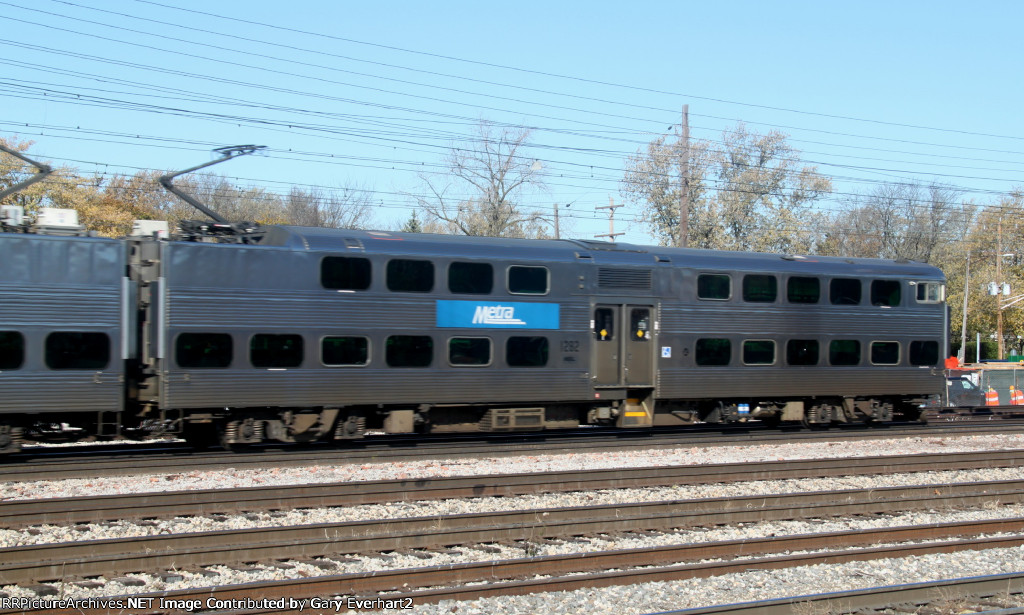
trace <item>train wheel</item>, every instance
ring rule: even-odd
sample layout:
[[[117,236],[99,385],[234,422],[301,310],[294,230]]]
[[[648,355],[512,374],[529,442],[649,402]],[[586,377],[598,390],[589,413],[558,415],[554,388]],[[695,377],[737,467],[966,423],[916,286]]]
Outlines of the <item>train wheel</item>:
[[[8,454],[20,452],[22,441],[22,428],[4,424],[0,424],[0,454]]]
[[[190,446],[197,450],[206,450],[218,444],[219,436],[219,431],[216,426],[208,423],[196,423],[192,424],[187,424],[183,432],[182,437]]]

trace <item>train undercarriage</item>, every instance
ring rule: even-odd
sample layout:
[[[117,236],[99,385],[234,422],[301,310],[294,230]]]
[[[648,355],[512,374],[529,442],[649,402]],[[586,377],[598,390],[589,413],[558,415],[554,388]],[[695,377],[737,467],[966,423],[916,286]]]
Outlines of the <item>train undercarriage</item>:
[[[256,408],[218,408],[168,412],[147,407],[136,412],[68,413],[38,416],[26,415],[17,420],[0,421],[0,454],[18,452],[23,444],[107,440],[139,440],[179,437],[198,447],[220,446],[231,448],[263,443],[300,443],[359,439],[370,433],[398,434],[411,433],[427,434],[529,431],[571,429],[586,425],[628,428],[752,422],[765,425],[800,424],[821,428],[839,424],[882,424],[895,421],[921,421],[926,397],[887,396],[866,398],[846,397],[820,397],[778,400],[737,399],[715,400],[655,401],[649,391],[629,391],[598,403],[583,403],[496,405],[421,405],[414,407]]]

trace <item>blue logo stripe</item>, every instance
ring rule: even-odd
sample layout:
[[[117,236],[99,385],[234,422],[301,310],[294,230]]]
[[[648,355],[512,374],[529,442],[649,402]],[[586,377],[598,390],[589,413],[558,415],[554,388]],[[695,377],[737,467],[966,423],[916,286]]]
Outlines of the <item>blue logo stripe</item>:
[[[436,327],[444,328],[559,329],[560,304],[515,302],[488,302],[436,300]]]

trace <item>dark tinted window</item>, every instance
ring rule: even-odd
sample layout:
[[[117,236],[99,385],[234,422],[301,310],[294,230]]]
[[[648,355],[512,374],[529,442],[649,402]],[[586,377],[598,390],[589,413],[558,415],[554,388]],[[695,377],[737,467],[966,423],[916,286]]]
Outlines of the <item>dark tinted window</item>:
[[[642,341],[646,342],[651,340],[650,325],[650,309],[646,308],[632,308],[630,314],[630,328],[629,333],[634,341]]]
[[[747,340],[743,342],[743,364],[756,365],[773,364],[775,360],[775,342],[770,340]]]
[[[777,296],[777,280],[774,276],[768,275],[745,275],[743,281],[743,300],[749,302],[764,302],[769,303],[775,301]]]
[[[433,289],[434,279],[434,266],[432,262],[421,260],[409,260],[398,259],[387,262],[387,287],[389,291],[404,292],[429,292]]]
[[[303,360],[303,340],[300,335],[290,334],[257,334],[250,339],[250,361],[253,367],[262,368],[291,368],[300,366]]]
[[[322,286],[329,289],[350,290],[365,290],[369,288],[371,281],[371,265],[369,260],[365,258],[347,257],[336,257],[330,256],[324,258],[321,263],[321,282]]]
[[[862,294],[862,287],[860,279],[853,279],[837,278],[830,281],[830,302],[834,305],[860,305]]]
[[[910,343],[909,358],[911,364],[920,366],[937,364],[939,360],[939,347],[938,342],[932,341],[914,341]]]
[[[487,365],[491,363],[491,340],[488,338],[453,338],[449,340],[449,362],[453,365]]]
[[[852,366],[859,365],[861,360],[861,353],[860,342],[856,340],[832,340],[829,346],[829,363],[834,366]]]
[[[353,365],[368,365],[369,351],[368,339],[364,337],[355,337],[339,336],[337,337],[324,337],[321,342],[321,360],[324,365],[332,366]]]
[[[388,367],[427,367],[432,363],[433,345],[432,338],[428,336],[419,336],[400,335],[388,337],[386,341],[385,358]]]
[[[595,340],[602,341],[609,341],[615,339],[614,332],[614,313],[612,309],[608,308],[597,308],[594,313],[594,332]]]
[[[900,351],[898,342],[871,342],[871,363],[882,365],[895,365],[899,363]]]
[[[506,361],[509,366],[536,367],[544,366],[548,363],[549,347],[547,338],[538,336],[509,337],[506,347]]]
[[[808,277],[790,277],[787,283],[787,298],[790,303],[811,304],[818,303],[820,298],[820,282],[818,278]]]
[[[547,294],[548,290],[548,269],[544,267],[516,266],[511,266],[508,270],[508,292],[516,294]]]
[[[110,361],[110,343],[109,338],[105,333],[93,332],[55,332],[48,335],[45,342],[45,361],[47,366],[52,369],[104,369]]]
[[[790,365],[817,365],[819,357],[819,344],[817,340],[790,340],[787,344],[787,363]]]
[[[21,367],[24,361],[24,338],[21,333],[13,331],[0,331],[0,370],[15,370]]]
[[[476,294],[488,294],[492,292],[493,286],[493,265],[486,263],[454,262],[449,265],[448,272],[448,290],[453,293]]]
[[[720,274],[700,274],[697,279],[697,295],[699,299],[724,300],[729,299],[731,295],[731,280],[728,275]]]
[[[697,365],[702,366],[723,366],[729,364],[731,356],[731,342],[727,339],[722,339],[709,338],[705,339],[698,339],[695,348],[695,360]]]
[[[175,349],[176,361],[181,368],[224,368],[229,366],[232,360],[232,339],[230,335],[221,333],[182,333],[177,337]]]
[[[900,282],[896,280],[873,280],[871,284],[871,304],[875,306],[889,306],[894,307],[900,305],[901,293]]]

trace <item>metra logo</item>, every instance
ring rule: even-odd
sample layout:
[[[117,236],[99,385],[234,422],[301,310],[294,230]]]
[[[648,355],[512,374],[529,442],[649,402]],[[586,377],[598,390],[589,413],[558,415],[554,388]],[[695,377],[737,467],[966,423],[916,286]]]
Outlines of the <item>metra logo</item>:
[[[505,329],[558,329],[560,322],[559,304],[549,303],[505,301],[500,302],[445,300],[436,300],[436,326],[447,328]]]
[[[525,321],[515,318],[515,308],[511,306],[492,306],[478,305],[475,310],[472,322],[474,324],[505,325],[527,325]]]

